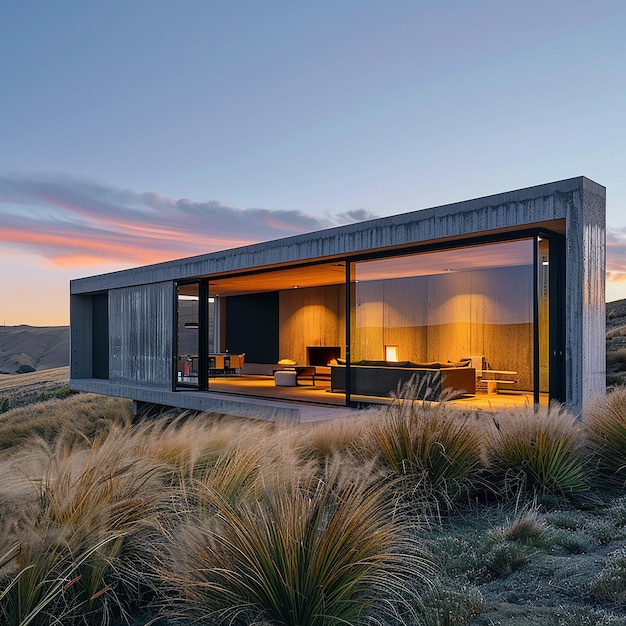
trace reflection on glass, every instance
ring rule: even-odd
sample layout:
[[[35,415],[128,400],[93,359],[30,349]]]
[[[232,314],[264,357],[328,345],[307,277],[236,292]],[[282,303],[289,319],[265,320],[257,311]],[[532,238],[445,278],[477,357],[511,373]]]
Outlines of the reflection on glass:
[[[177,315],[178,319],[177,338],[177,380],[178,384],[198,386],[199,322],[199,285],[196,283],[187,285],[178,285],[177,290]]]
[[[549,295],[550,291],[549,278],[550,261],[549,252],[549,240],[544,238],[538,238],[537,288],[538,306],[538,335],[539,357],[539,392],[549,392],[549,343],[550,339],[549,334]]]
[[[464,357],[481,355],[490,369],[503,373],[493,377],[503,382],[491,385],[489,389],[533,391],[533,239],[518,240],[355,263],[350,340],[351,362],[380,359],[387,346],[397,346],[397,360],[421,363],[460,363]]]

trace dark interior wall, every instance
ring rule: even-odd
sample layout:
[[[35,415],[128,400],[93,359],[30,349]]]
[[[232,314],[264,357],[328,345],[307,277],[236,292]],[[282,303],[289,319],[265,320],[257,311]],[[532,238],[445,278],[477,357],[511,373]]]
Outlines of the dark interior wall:
[[[93,354],[93,360],[92,369],[94,378],[109,379],[109,332],[108,309],[108,293],[94,295],[92,301]]]
[[[231,296],[226,299],[226,343],[224,348],[232,353],[246,353],[245,362],[256,363],[276,363],[279,359],[278,353],[279,341],[279,296],[278,292],[263,293],[239,296]]]

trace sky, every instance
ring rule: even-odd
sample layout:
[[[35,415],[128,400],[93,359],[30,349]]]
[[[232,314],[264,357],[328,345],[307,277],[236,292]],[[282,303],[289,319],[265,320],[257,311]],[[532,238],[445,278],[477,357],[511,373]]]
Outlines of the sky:
[[[369,218],[411,211],[583,175],[607,188],[607,301],[626,298],[626,3],[621,0],[430,1],[412,0],[63,0],[0,1],[0,325],[68,325],[70,279],[269,240]]]

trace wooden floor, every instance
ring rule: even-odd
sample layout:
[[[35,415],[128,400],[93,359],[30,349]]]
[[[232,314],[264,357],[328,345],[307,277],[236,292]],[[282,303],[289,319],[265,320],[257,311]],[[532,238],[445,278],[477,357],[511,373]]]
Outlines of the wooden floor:
[[[304,403],[309,404],[345,407],[345,393],[330,392],[330,381],[317,379],[316,384],[312,385],[309,380],[304,380],[297,387],[279,387],[275,385],[273,377],[269,376],[244,375],[240,376],[210,378],[208,391],[270,399]],[[534,404],[532,394],[520,392],[501,392],[491,394],[481,393],[471,396],[465,396],[449,402],[457,408],[479,411],[494,411],[510,408],[521,407]],[[356,402],[362,402],[370,404],[385,404],[391,402],[391,398],[376,398],[368,396],[359,396],[353,395],[352,400]],[[542,404],[548,402],[545,397],[540,400]]]

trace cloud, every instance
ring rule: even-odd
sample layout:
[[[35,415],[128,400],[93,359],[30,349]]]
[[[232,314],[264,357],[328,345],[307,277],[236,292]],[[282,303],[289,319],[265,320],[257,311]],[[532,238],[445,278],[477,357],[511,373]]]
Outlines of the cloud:
[[[378,216],[363,209],[356,209],[341,213],[336,216],[337,221],[341,224],[345,224],[350,223],[372,219],[378,217]]]
[[[607,280],[611,282],[626,282],[626,228],[623,227],[619,228],[607,228],[606,245],[606,266]]]
[[[363,209],[350,210],[333,216],[315,217],[296,210],[270,210],[259,208],[237,208],[214,201],[199,201],[188,199],[174,199],[151,191],[141,193],[107,186],[83,179],[60,175],[0,176],[0,228],[3,252],[11,249],[38,255],[61,267],[82,267],[107,263],[135,265],[146,264],[216,251],[377,217]],[[626,282],[626,228],[607,228],[607,280],[614,283]]]
[[[349,211],[335,217],[318,218],[296,210],[270,210],[259,208],[236,208],[214,201],[177,200],[152,192],[137,193],[63,175],[34,175],[30,176],[0,176],[0,225],[4,246],[40,255],[57,265],[68,266],[111,262],[144,264],[210,252],[317,230],[373,217],[363,210]]]

